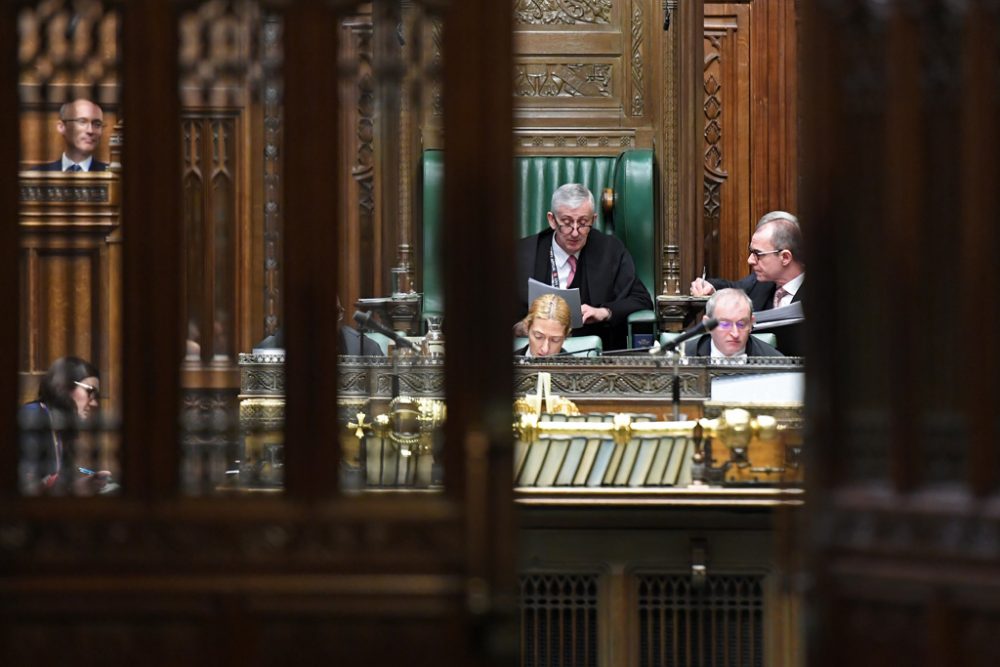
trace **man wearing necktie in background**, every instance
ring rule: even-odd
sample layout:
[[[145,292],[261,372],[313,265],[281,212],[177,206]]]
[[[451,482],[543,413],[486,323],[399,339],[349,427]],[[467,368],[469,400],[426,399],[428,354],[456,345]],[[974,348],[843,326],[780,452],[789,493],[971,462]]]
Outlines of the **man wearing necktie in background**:
[[[573,335],[600,335],[605,350],[626,348],[628,314],[653,307],[649,292],[636,275],[634,262],[621,241],[594,228],[596,218],[594,198],[589,189],[580,184],[564,184],[554,192],[547,218],[549,229],[522,239],[517,244],[517,280],[522,313],[528,312],[528,279],[533,278],[541,282],[563,288],[579,288],[582,306],[583,326],[573,330]],[[515,335],[524,335],[515,325]]]
[[[57,124],[57,130],[63,137],[65,144],[65,150],[61,158],[33,168],[40,171],[84,172],[93,171],[105,171],[108,165],[93,158],[93,154],[98,147],[103,133],[103,112],[99,106],[86,99],[78,99],[60,107],[60,118]]]
[[[717,278],[702,279],[697,277],[691,284],[690,292],[694,296],[709,296],[718,289],[735,288],[743,290],[750,297],[755,312],[768,310],[804,300],[805,263],[802,259],[802,234],[797,218],[792,214],[782,211],[773,211],[763,216],[758,222],[750,244],[747,261],[754,273],[736,282]],[[788,356],[803,356],[804,350],[800,324],[774,329],[778,339],[778,349]]]

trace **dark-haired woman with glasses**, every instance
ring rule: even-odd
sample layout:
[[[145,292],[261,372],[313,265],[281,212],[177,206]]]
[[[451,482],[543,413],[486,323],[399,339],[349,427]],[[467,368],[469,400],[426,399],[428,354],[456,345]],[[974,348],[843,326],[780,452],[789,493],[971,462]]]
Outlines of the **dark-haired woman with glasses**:
[[[97,369],[90,363],[77,357],[68,356],[57,359],[42,378],[37,399],[22,406],[19,411],[21,434],[20,486],[24,495],[50,494],[55,495],[68,494],[89,495],[101,491],[107,484],[111,472],[78,467],[77,448],[81,427],[95,418],[99,409],[100,381]]]

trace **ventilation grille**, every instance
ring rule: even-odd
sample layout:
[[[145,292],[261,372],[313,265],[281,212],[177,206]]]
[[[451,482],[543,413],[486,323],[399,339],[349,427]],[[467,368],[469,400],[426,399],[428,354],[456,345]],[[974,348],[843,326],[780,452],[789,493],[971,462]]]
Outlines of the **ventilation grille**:
[[[764,667],[762,576],[710,576],[700,588],[693,587],[690,576],[639,576],[638,585],[640,667],[658,667],[664,665],[683,667]]]
[[[549,574],[522,576],[520,581],[521,637],[521,667],[597,667],[597,636],[598,575],[594,574]]]

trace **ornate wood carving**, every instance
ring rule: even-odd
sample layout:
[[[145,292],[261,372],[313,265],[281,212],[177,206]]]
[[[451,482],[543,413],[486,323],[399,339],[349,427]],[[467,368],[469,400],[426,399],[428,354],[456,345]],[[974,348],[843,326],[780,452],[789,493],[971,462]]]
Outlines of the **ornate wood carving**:
[[[643,2],[637,1],[633,3],[631,33],[631,69],[632,81],[631,116],[642,116],[645,110],[644,93],[644,68],[643,64],[644,56],[643,40],[644,30]]]
[[[263,184],[264,188],[264,227],[263,232],[264,254],[263,280],[264,286],[264,327],[266,335],[271,335],[277,330],[282,310],[281,297],[281,264],[282,254],[281,233],[283,222],[281,203],[282,195],[281,163],[283,131],[282,90],[281,76],[283,24],[280,15],[267,14],[261,25],[261,52],[264,128]]]
[[[515,97],[611,97],[613,92],[613,65],[609,63],[566,63],[526,64],[522,63],[515,66]]]
[[[24,103],[58,104],[79,97],[87,97],[105,103],[117,101],[119,54],[117,37],[119,26],[119,15],[116,9],[106,8],[100,0],[60,0],[22,7],[19,16],[20,87]]]
[[[723,165],[722,128],[722,104],[721,63],[723,56],[721,42],[728,37],[728,33],[706,35],[705,43],[704,88],[704,127],[703,136],[705,141],[704,156],[704,262],[711,275],[719,275],[721,268],[720,250],[721,228],[721,191],[729,176]]]
[[[580,23],[601,24],[609,24],[611,20],[612,0],[517,0],[515,7],[515,22],[530,25],[571,25]]]
[[[515,133],[519,154],[526,155],[535,154],[551,154],[553,149],[571,149],[582,154],[596,153],[601,154],[616,155],[623,150],[635,147],[637,142],[634,130],[613,130],[605,131],[595,130],[589,131],[583,130],[572,133],[557,131],[540,131],[520,131]]]

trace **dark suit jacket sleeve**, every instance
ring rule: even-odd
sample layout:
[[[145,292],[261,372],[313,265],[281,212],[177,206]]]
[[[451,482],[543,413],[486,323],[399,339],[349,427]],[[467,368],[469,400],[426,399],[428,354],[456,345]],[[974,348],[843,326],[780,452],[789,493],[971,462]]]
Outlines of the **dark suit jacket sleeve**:
[[[62,171],[62,159],[61,157],[54,161],[38,165],[33,166],[29,169],[36,171]]]
[[[753,273],[735,282],[717,278],[706,279],[717,290],[728,288],[742,289],[750,298],[755,312],[771,309],[773,305],[773,297],[776,285],[772,282],[761,282],[757,280],[755,274]]]

